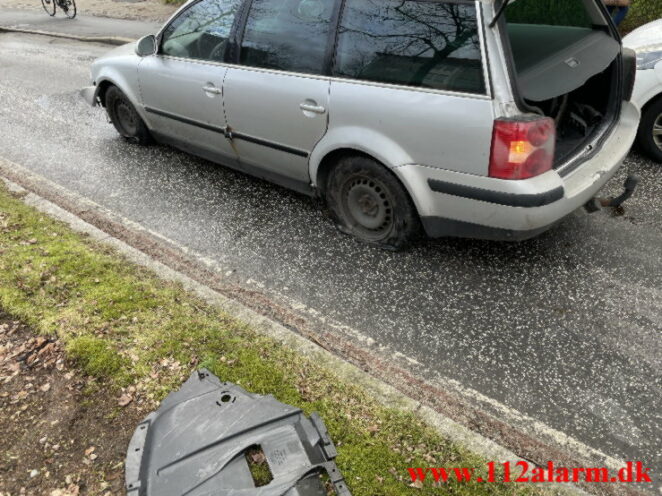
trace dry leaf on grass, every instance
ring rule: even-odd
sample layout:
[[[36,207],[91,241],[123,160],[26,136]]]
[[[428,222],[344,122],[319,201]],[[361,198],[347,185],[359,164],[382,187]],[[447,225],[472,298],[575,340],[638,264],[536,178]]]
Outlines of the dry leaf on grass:
[[[251,459],[253,463],[260,465],[266,462],[266,458],[263,452],[261,451],[256,451],[252,453],[251,454]]]

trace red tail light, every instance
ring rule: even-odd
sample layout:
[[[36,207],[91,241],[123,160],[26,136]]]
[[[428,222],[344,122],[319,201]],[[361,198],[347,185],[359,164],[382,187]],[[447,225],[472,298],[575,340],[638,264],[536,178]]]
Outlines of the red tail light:
[[[530,120],[496,119],[494,125],[489,172],[490,177],[515,180],[524,179],[539,175],[551,169],[554,159],[556,132],[554,120],[550,118],[535,118]]]

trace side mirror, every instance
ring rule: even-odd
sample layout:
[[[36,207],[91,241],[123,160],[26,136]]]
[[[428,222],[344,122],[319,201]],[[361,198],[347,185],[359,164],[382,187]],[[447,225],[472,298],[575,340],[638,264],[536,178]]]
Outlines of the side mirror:
[[[153,35],[147,35],[142,38],[137,42],[135,51],[138,56],[143,57],[155,54],[156,52],[156,37]]]

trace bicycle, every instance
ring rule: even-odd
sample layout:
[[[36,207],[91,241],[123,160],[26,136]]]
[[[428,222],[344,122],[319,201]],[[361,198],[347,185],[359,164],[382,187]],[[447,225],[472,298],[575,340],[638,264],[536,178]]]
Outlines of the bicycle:
[[[77,12],[75,0],[41,0],[44,10],[51,16],[55,16],[56,10],[56,6],[63,10],[66,16],[71,19],[75,17]]]

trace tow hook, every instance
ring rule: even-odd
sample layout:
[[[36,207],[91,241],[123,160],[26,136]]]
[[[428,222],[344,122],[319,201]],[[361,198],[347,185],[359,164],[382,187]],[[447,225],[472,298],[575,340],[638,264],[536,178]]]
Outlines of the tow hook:
[[[607,207],[611,207],[615,209],[615,213],[622,214],[622,210],[621,205],[632,196],[640,180],[640,176],[632,174],[630,173],[624,183],[624,190],[622,194],[616,197],[610,198],[604,198],[594,197],[585,204],[584,207],[587,212],[592,213]]]

